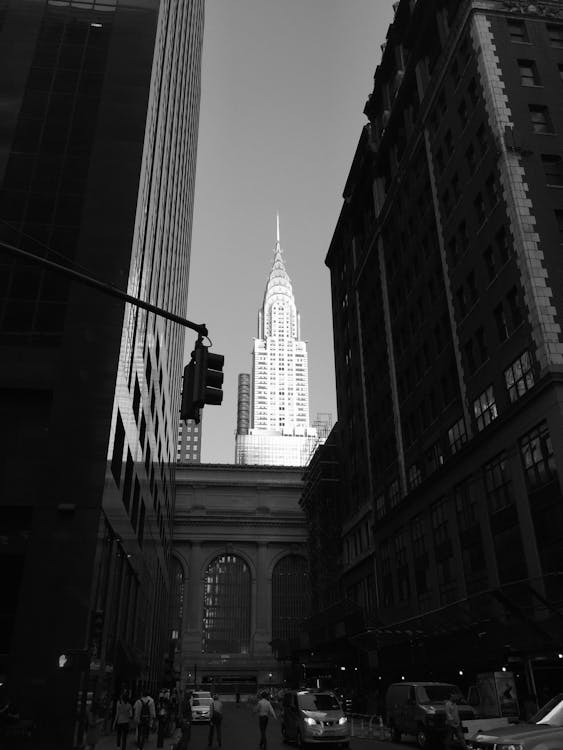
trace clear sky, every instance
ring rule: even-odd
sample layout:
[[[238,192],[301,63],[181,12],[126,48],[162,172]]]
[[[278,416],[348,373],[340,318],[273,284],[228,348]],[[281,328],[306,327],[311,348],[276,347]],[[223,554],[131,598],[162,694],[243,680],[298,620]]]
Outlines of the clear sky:
[[[276,235],[276,211],[280,213],[280,238],[301,319],[301,335],[308,343],[311,420],[319,412],[330,412],[337,420],[329,272],[324,262],[342,204],[342,193],[365,118],[363,108],[372,87],[374,73],[393,11],[391,0],[206,0],[200,125],[190,273],[188,319],[207,324],[214,351],[225,355],[223,406],[206,406],[203,413],[202,462],[234,463],[238,373],[251,371],[252,342],[257,333],[257,319],[273,257]],[[187,332],[186,362],[197,335]]]

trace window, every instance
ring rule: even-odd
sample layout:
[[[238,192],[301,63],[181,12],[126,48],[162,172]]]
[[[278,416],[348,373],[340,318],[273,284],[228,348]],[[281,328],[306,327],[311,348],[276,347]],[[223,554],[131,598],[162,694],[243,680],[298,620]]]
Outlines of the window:
[[[470,174],[473,174],[475,170],[477,161],[476,160],[475,149],[472,143],[467,149],[465,153],[466,160]]]
[[[397,506],[400,500],[400,489],[398,480],[394,480],[391,484],[388,491],[389,503],[389,507],[393,508]]]
[[[383,493],[376,498],[375,507],[375,515],[377,520],[382,519],[385,515],[386,510],[385,505],[385,497]]]
[[[420,467],[416,464],[412,464],[408,470],[408,479],[409,491],[421,484],[422,480],[422,473]]]
[[[463,98],[458,108],[458,115],[460,122],[461,129],[463,130],[468,122],[469,116],[467,105]]]
[[[493,309],[493,314],[495,319],[499,340],[501,342],[505,341],[508,337],[508,330],[505,317],[504,309],[502,303]]]
[[[535,490],[550,482],[557,477],[552,445],[546,423],[542,423],[523,437],[520,441],[520,452],[529,490]]]
[[[438,547],[449,540],[448,529],[447,502],[445,498],[443,498],[431,506],[431,517],[435,546]]]
[[[474,77],[470,82],[468,88],[468,92],[470,100],[472,105],[476,105],[478,100],[478,91],[476,81]]]
[[[462,532],[472,528],[476,525],[478,520],[477,515],[477,504],[475,494],[471,490],[471,478],[467,478],[462,482],[458,484],[454,487],[454,494],[455,504],[459,527]]]
[[[546,178],[547,185],[554,186],[563,186],[563,162],[560,155],[552,154],[542,154],[541,157],[543,167]]]
[[[486,153],[488,149],[488,141],[485,126],[486,125],[482,124],[477,131],[476,135],[480,150],[482,156]]]
[[[474,401],[473,408],[478,430],[481,431],[493,421],[498,415],[493,390],[493,386],[491,385]]]
[[[518,60],[517,63],[519,68],[521,84],[523,86],[536,86],[540,85],[539,75],[535,61],[531,60]]]
[[[523,317],[520,305],[518,291],[516,287],[512,287],[507,295],[507,300],[511,315],[512,328],[515,329],[522,323]]]
[[[451,131],[452,130],[448,130],[445,135],[444,141],[446,150],[448,157],[453,153],[453,137]]]
[[[496,275],[495,261],[492,247],[488,246],[483,254],[483,259],[486,267],[489,280],[493,280]]]
[[[251,574],[247,565],[240,557],[230,554],[222,554],[211,562],[204,575],[202,629],[203,634],[201,648],[203,653],[249,654],[251,631]]]
[[[521,355],[504,371],[505,382],[510,401],[513,403],[517,400],[533,387],[535,382],[531,356],[527,350]]]
[[[529,109],[532,127],[533,132],[539,134],[553,133],[553,127],[547,106],[541,105],[529,105]]]
[[[510,256],[510,246],[508,240],[508,236],[505,228],[503,226],[495,236],[495,243],[498,251],[498,255],[502,263],[505,264],[509,260]]]
[[[490,514],[494,514],[503,509],[513,504],[512,486],[505,453],[503,452],[483,466],[488,505]]]
[[[487,197],[488,209],[491,210],[496,206],[499,201],[499,197],[497,183],[494,175],[490,175],[487,179],[485,184],[486,192]]]
[[[507,23],[510,40],[517,43],[525,43],[529,41],[526,25],[524,21],[509,19]]]
[[[432,471],[436,470],[442,466],[444,462],[443,452],[439,440],[433,444],[426,454],[427,461]]]
[[[481,327],[476,330],[476,334],[475,336],[477,343],[478,351],[479,349],[480,364],[483,364],[488,358],[488,351],[486,343],[485,336],[484,328]]]
[[[287,555],[280,560],[274,568],[272,575],[272,638],[287,641],[298,637],[303,623],[309,612],[310,591],[308,565],[306,559],[297,555]]]
[[[478,225],[482,225],[485,220],[486,216],[486,212],[485,203],[483,196],[480,191],[474,199],[474,207]]]
[[[549,42],[551,46],[563,48],[563,25],[549,25],[548,23],[547,28]]]
[[[462,418],[455,423],[454,423],[448,431],[448,439],[451,453],[454,454],[458,452],[467,440],[467,437],[464,419]]]

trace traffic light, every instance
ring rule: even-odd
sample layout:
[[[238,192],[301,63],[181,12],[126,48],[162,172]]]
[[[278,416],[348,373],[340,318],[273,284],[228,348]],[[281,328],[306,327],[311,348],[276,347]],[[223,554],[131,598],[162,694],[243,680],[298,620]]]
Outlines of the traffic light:
[[[67,649],[66,651],[58,656],[58,668],[65,671],[83,671],[89,668],[90,662],[90,655],[88,651],[83,649]]]
[[[223,392],[221,387],[223,383],[224,375],[222,371],[224,364],[224,355],[212,353],[198,340],[191,354],[191,359],[184,369],[182,397],[180,416],[182,420],[192,419],[198,424],[200,420],[200,411],[205,404],[214,405],[221,405],[223,398]]]

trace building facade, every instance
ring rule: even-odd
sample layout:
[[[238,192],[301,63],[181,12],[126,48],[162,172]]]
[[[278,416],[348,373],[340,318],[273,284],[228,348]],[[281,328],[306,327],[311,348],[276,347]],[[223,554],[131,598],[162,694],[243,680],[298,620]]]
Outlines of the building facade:
[[[6,252],[0,253],[0,407],[2,415],[0,532],[8,541],[0,550],[3,585],[0,653],[2,678],[18,705],[45,727],[34,746],[70,747],[82,740],[75,719],[89,690],[108,702],[119,685],[158,684],[169,639],[168,622],[157,614],[168,606],[176,448],[184,333],[178,326]],[[200,66],[204,13],[203,0],[52,1],[0,4],[0,89],[5,104],[0,145],[0,238],[12,245],[94,277],[180,316],[186,311],[200,89]]]
[[[275,652],[275,643],[296,641],[309,613],[310,595],[305,521],[299,505],[302,470],[296,467],[259,467],[203,464],[176,468],[177,498],[174,531],[174,557],[178,580],[182,581],[182,591],[177,596],[176,618],[178,635],[176,662],[182,685],[214,686],[219,693],[233,693],[238,689],[255,694],[258,686],[277,686],[284,683],[284,669]]]
[[[274,251],[274,259],[258,318],[258,337],[254,340],[251,394],[251,426],[247,429],[240,416],[244,411],[243,405],[247,402],[240,390],[244,376],[239,376],[239,426],[243,431],[236,436],[235,459],[236,464],[283,465],[304,466],[315,447],[316,431],[309,423],[308,363],[306,342],[301,340],[300,317],[297,311],[291,283],[285,267],[280,240],[278,215],[276,245]]]
[[[378,650],[380,674],[400,680],[400,669],[449,679],[512,662],[526,680],[522,688],[533,692],[558,674],[556,623],[561,618],[563,502],[560,483],[563,460],[561,397],[563,296],[558,282],[562,241],[563,11],[557,2],[440,1],[423,3],[398,2],[365,112],[370,120],[361,136],[344,193],[345,201],[326,261],[331,273],[339,421],[351,509],[371,504],[374,520],[376,610],[362,641],[366,650]]]

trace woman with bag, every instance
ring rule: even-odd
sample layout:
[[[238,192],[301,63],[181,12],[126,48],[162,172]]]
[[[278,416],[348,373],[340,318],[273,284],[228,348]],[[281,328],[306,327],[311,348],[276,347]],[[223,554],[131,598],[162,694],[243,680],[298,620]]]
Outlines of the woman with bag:
[[[114,722],[114,729],[116,729],[116,743],[118,748],[125,750],[130,723],[133,716],[133,708],[129,698],[128,690],[124,690],[117,702],[116,707],[116,712]]]

